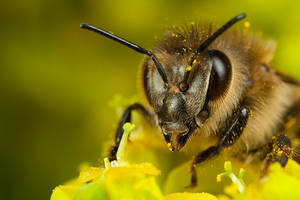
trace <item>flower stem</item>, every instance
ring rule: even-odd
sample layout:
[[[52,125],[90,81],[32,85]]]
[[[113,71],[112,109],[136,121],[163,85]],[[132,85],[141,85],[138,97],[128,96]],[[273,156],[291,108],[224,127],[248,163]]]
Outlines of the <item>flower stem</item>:
[[[134,124],[129,123],[125,123],[123,126],[124,133],[123,134],[118,150],[116,155],[117,157],[118,163],[120,164],[124,163],[124,155],[125,149],[128,139],[129,134],[134,130],[135,126]]]
[[[245,171],[242,167],[239,172],[239,177],[238,177],[233,173],[232,169],[232,165],[230,161],[226,161],[224,164],[224,168],[225,172],[223,172],[217,175],[217,181],[220,182],[222,178],[227,176],[228,177],[231,179],[234,184],[236,184],[240,193],[244,193],[243,192],[245,188],[245,183],[243,179],[244,173],[245,175]]]

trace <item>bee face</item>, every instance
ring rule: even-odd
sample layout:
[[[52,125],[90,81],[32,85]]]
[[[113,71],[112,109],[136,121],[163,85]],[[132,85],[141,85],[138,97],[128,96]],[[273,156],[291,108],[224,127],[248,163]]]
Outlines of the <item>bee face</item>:
[[[154,50],[163,67],[166,72],[168,82],[167,86],[161,78],[152,61],[148,58],[145,62],[143,67],[144,89],[147,98],[157,116],[158,124],[162,131],[167,143],[171,144],[172,149],[180,150],[185,144],[187,140],[197,127],[201,127],[204,122],[208,117],[208,111],[207,102],[212,101],[224,94],[230,83],[231,77],[231,68],[230,63],[225,54],[219,51],[213,50],[209,50],[197,55],[193,61],[193,68],[189,69],[187,65],[195,50],[190,47],[182,47],[177,38],[175,42],[166,37],[166,40],[172,44],[177,43],[180,45],[172,48],[166,47]],[[184,91],[181,86],[186,70],[191,70],[188,82],[188,87]],[[187,35],[186,37],[182,36],[182,41],[187,41],[192,35]]]
[[[201,55],[197,57],[199,61],[195,64],[189,81],[190,85],[187,91],[180,91],[180,85],[183,79],[187,64],[191,53],[178,54],[177,52],[172,52],[162,51],[161,53],[157,54],[166,72],[168,79],[168,85],[165,85],[154,66],[151,60],[147,59],[144,66],[144,85],[147,98],[157,116],[159,126],[163,133],[167,142],[171,144],[173,148],[180,149],[184,146],[190,134],[196,128],[195,117],[203,107],[205,103],[205,99],[208,87],[211,65],[207,56]]]

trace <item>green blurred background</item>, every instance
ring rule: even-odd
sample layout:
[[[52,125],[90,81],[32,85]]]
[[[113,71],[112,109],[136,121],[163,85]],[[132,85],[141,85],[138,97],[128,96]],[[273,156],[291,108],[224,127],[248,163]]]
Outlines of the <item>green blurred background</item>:
[[[2,0],[0,4],[0,19],[1,23],[0,40],[0,108],[1,112],[0,129],[0,199],[49,199],[51,191],[55,186],[77,176],[79,164],[83,162],[97,163],[102,156],[101,145],[110,138],[116,124],[117,116],[114,109],[108,105],[116,93],[128,97],[137,93],[136,79],[138,67],[143,56],[133,51],[93,33],[80,29],[78,24],[85,22],[103,27],[141,45],[146,48],[150,48],[155,36],[161,35],[166,27],[190,21],[212,21],[223,23],[240,12],[247,12],[251,30],[263,32],[265,38],[273,38],[278,44],[273,64],[283,71],[300,78],[300,59],[299,55],[300,47],[300,28],[299,1],[285,0],[250,0],[246,1],[220,0],[164,0],[93,1],[67,0],[30,0],[8,1]]]

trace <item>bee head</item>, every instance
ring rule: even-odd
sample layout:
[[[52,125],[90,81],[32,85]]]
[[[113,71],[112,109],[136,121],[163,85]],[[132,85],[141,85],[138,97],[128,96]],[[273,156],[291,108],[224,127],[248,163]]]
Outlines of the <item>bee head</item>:
[[[209,116],[209,110],[207,107],[207,103],[216,99],[225,94],[230,84],[232,76],[232,72],[230,60],[223,52],[216,50],[207,48],[214,40],[236,22],[245,17],[245,14],[241,14],[232,19],[227,23],[211,35],[207,34],[205,39],[198,37],[198,34],[202,36],[205,34],[191,31],[187,33],[172,33],[168,35],[163,39],[161,44],[153,50],[163,69],[166,79],[162,79],[161,75],[149,58],[145,61],[143,69],[144,88],[147,99],[157,115],[158,123],[162,131],[166,141],[171,150],[179,150],[184,147],[188,139],[197,127],[201,127]]]
[[[230,61],[222,52],[215,50],[208,50],[201,53],[194,57],[193,66],[190,70],[190,74],[187,82],[188,88],[182,88],[182,84],[186,73],[189,59],[194,55],[192,50],[180,55],[166,52],[162,53],[155,53],[164,67],[168,81],[168,85],[165,85],[151,61],[146,61],[144,67],[145,71],[144,78],[144,86],[147,98],[154,111],[157,115],[158,122],[166,141],[172,150],[179,150],[184,147],[188,139],[195,129],[201,126],[209,116],[209,111],[207,103],[216,99],[225,94],[230,83],[232,74]]]

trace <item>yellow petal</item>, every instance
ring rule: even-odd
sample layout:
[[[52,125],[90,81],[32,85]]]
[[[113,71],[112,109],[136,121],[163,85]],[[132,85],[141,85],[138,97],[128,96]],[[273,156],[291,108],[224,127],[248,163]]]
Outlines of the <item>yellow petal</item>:
[[[103,169],[94,167],[90,167],[86,169],[85,168],[82,172],[81,170],[78,180],[81,183],[85,183],[90,182],[95,179],[99,177],[103,172]]]
[[[175,193],[167,195],[166,195],[164,200],[216,200],[218,199],[214,196],[208,193],[189,193],[186,192],[182,193]]]

